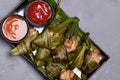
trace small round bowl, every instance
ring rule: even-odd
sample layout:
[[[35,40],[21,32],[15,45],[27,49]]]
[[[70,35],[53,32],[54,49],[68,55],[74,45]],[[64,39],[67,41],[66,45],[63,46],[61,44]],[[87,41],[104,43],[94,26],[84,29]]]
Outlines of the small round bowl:
[[[12,16],[8,16],[3,22],[1,28],[2,35],[4,39],[11,43],[19,43],[20,42],[27,36],[29,29],[27,21],[25,20],[26,19],[19,15],[10,15]]]
[[[49,4],[47,0],[37,0],[35,1],[34,1],[30,3],[26,6],[25,12],[25,16],[30,24],[36,27],[39,27],[44,26],[50,23],[54,16],[54,10],[50,3]]]

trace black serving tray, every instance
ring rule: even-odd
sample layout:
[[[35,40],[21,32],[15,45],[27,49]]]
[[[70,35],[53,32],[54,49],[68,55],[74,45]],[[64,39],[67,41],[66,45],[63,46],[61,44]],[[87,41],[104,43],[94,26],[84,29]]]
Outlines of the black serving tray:
[[[18,8],[16,8],[11,12],[1,21],[0,25],[2,26],[2,23],[5,19],[7,17],[14,14],[22,16],[25,18],[25,13],[24,12],[26,7],[29,3],[29,0],[25,0],[18,6],[16,7]],[[100,47],[96,44],[92,41],[94,45],[96,45],[97,48],[98,46],[98,48],[101,52],[100,58],[101,56],[100,66],[94,71],[90,74],[86,76],[89,78],[103,65],[109,58],[110,57],[106,54],[104,52],[101,48],[100,50]],[[41,76],[43,76],[45,80],[50,80],[42,74],[37,68],[31,60],[29,55],[22,55],[22,57],[28,61],[31,65],[31,67],[32,65],[34,69],[35,68]],[[13,44],[8,42],[12,47],[14,47],[18,44]],[[36,28],[37,30],[42,31],[43,29],[43,27],[39,28]],[[29,25],[31,25],[30,22]],[[2,36],[2,35],[1,34],[1,36]],[[4,38],[3,39],[4,41]]]

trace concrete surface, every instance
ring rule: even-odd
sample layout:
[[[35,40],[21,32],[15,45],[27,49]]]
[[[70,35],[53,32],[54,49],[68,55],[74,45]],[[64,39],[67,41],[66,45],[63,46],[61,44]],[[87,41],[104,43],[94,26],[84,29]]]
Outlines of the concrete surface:
[[[101,49],[111,57],[89,80],[119,80],[120,78],[119,73],[120,75],[120,53],[120,32],[120,0],[62,0],[61,7],[66,11],[68,15],[73,16],[78,16],[80,19],[80,26],[85,32],[89,32],[91,33],[90,37],[91,37],[93,41],[99,45]],[[9,51],[11,50],[11,47],[4,41],[0,38],[0,80],[44,80],[35,70],[29,63],[22,58],[20,57],[22,56],[13,57],[9,55]],[[0,20],[1,20],[18,5],[23,0],[1,0],[0,3]]]

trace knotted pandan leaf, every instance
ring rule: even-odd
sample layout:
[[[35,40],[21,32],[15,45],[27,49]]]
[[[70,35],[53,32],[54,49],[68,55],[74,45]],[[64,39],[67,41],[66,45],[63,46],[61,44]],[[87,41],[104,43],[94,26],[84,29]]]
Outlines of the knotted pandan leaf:
[[[67,63],[68,62],[67,53],[65,47],[63,45],[59,45],[58,47],[52,50],[53,62],[58,63]]]
[[[24,54],[28,54],[36,48],[36,46],[31,42],[38,36],[39,32],[38,31],[34,29],[30,29],[30,31],[26,38],[13,49],[10,51],[10,54],[15,55]]]
[[[91,50],[90,52],[86,54],[85,59],[85,60],[82,67],[82,71],[86,74],[90,73],[98,68],[100,65],[98,61],[98,60],[95,59],[95,57],[92,57],[95,55],[92,55]],[[99,58],[101,57],[99,56],[98,54]]]
[[[50,63],[46,66],[46,70],[47,76],[50,80],[56,80],[54,79],[59,78],[60,74],[63,69],[65,69],[65,66],[59,63]]]

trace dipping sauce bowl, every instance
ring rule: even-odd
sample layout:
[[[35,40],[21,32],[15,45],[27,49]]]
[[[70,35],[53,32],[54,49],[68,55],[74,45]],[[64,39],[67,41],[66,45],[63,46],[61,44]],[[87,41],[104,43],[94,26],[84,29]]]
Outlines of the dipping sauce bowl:
[[[28,20],[32,25],[36,26],[40,27],[38,26],[43,26],[47,24],[51,21],[53,15],[53,11],[54,12],[52,7],[47,1],[43,0],[37,0],[35,1],[34,1],[27,5],[25,12],[25,15]]]
[[[4,21],[2,25],[2,34],[5,39],[11,43],[16,43],[21,41],[25,38],[27,34],[29,29],[28,26],[28,25],[25,19],[22,17],[18,15],[12,15],[8,17],[4,20]]]

